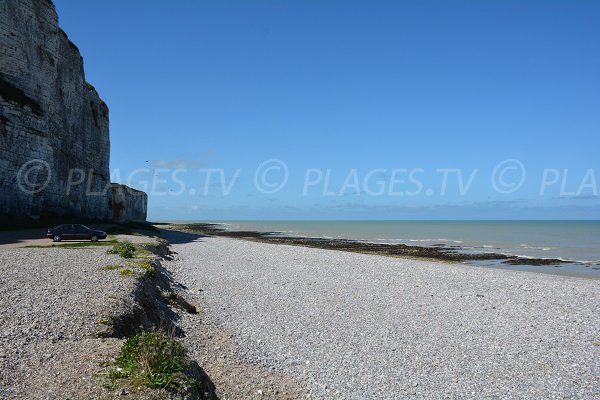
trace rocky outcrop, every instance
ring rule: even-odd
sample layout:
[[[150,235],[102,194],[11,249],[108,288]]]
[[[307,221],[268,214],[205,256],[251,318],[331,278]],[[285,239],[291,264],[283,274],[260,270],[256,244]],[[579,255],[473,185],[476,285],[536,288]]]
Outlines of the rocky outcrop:
[[[111,208],[112,212],[111,219],[116,222],[126,222],[130,221],[137,222],[142,222],[146,221],[147,193],[133,189],[125,185],[117,184],[112,184],[112,199]]]
[[[31,217],[47,215],[68,215],[108,221],[116,214],[119,220],[146,220],[146,193],[123,190],[119,184],[116,190],[110,182],[109,165],[109,110],[92,85],[85,80],[82,58],[78,49],[58,26],[58,19],[53,3],[48,0],[0,0],[0,214],[18,217]],[[126,212],[115,212],[114,205],[125,207]],[[117,193],[118,198],[113,200],[113,193]]]

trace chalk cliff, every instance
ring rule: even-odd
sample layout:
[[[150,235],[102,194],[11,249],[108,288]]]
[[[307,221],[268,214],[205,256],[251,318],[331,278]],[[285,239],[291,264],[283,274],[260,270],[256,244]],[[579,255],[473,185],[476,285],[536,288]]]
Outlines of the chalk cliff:
[[[109,170],[109,110],[92,85],[85,81],[83,61],[78,49],[58,25],[58,16],[51,0],[0,0],[0,215],[19,217],[31,217],[49,215],[67,215],[102,220],[145,220],[147,196],[142,192],[131,190],[125,186],[111,184]]]

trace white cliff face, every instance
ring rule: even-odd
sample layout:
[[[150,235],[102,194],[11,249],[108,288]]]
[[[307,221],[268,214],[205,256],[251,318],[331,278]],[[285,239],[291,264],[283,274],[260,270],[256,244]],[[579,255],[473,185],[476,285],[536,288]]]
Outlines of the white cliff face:
[[[43,215],[69,215],[104,220],[112,219],[114,215],[109,170],[110,143],[109,139],[108,108],[94,88],[85,81],[82,58],[77,48],[60,28],[54,6],[50,0],[0,0],[0,214],[19,217]],[[145,193],[142,210],[128,210],[127,198],[119,200],[123,209],[136,220],[145,220],[146,214]],[[141,200],[136,199],[130,203],[136,206]]]
[[[147,213],[147,196],[145,192],[134,190],[125,185],[116,184],[112,184],[112,221],[121,223],[130,221],[141,222],[145,221]]]

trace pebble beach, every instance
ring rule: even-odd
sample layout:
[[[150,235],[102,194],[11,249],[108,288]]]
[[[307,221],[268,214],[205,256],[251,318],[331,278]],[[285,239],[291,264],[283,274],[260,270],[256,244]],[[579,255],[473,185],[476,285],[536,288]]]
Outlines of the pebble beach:
[[[309,397],[323,399],[470,398],[572,399],[593,399],[600,395],[600,298],[599,281],[526,272],[487,269],[455,263],[423,261],[216,237],[201,237],[193,241],[177,241],[177,233],[170,233],[176,257],[164,265],[187,289],[187,295],[205,309],[206,317],[229,332],[237,355],[245,362],[285,374],[306,383]]]
[[[160,234],[171,242],[169,254],[161,258],[160,274],[185,301],[194,305],[198,312],[190,313],[168,304],[171,321],[176,323],[188,356],[204,370],[219,399],[397,399],[402,398],[447,399],[597,399],[600,394],[600,301],[599,280],[487,268],[443,261],[428,261],[163,230]],[[106,254],[106,247],[73,249],[56,247],[1,249],[0,258],[1,329],[0,334],[0,397],[21,399],[106,398],[152,399],[155,394],[117,385],[106,376],[124,339],[117,335],[106,335],[106,328],[142,306],[149,315],[156,311],[155,305],[140,303],[140,291],[154,281],[121,275],[105,266],[124,262],[115,255]],[[130,236],[141,243],[150,239]]]

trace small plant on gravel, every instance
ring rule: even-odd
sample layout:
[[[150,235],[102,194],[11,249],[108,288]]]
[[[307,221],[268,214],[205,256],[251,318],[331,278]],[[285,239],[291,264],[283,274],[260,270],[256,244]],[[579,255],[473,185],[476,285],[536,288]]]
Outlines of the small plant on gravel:
[[[154,267],[149,260],[142,260],[144,261],[140,261],[136,264],[145,271],[146,276],[151,278],[155,276],[156,275],[156,271]]]
[[[143,384],[151,388],[172,388],[179,387],[182,379],[185,366],[185,351],[183,346],[170,335],[162,332],[145,332],[126,339],[116,359],[115,366],[116,368],[109,373],[109,377],[113,379],[127,379],[137,385]]]
[[[167,302],[172,305],[177,305],[177,294],[174,292],[172,291],[162,292],[163,299]]]
[[[167,292],[166,296],[165,296],[168,301],[174,302],[177,298],[177,296],[175,292],[170,291],[168,292]]]
[[[119,275],[124,276],[130,276],[130,277],[135,275],[135,273],[131,270],[126,268],[119,271]]]
[[[106,265],[100,268],[103,270],[115,270],[121,268],[121,265],[113,264],[108,264],[110,265]]]
[[[136,247],[132,243],[128,241],[122,241],[124,242],[119,242],[115,244],[112,248],[107,251],[108,254],[118,254],[124,258],[133,258],[136,251]]]

